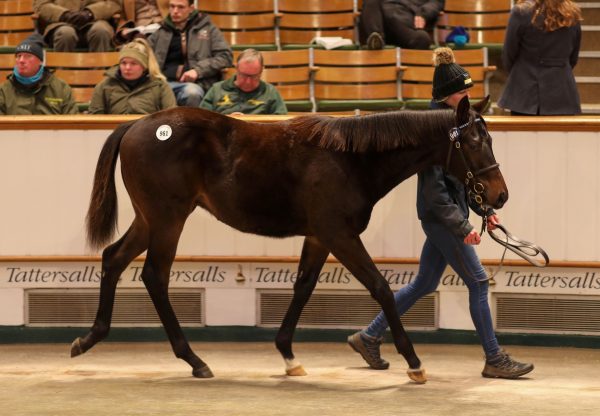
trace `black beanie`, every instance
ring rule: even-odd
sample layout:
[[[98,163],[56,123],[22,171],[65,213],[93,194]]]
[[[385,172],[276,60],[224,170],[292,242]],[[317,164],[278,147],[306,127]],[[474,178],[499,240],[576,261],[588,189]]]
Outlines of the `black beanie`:
[[[451,49],[446,47],[442,47],[434,50],[434,60],[435,68],[433,78],[433,87],[432,94],[434,101],[441,102],[451,95],[471,87],[474,85],[468,72],[459,65],[455,63],[454,55]]]
[[[15,50],[15,55],[19,53],[28,53],[33,55],[40,59],[43,63],[44,59],[43,38],[38,34],[32,34],[18,45]]]

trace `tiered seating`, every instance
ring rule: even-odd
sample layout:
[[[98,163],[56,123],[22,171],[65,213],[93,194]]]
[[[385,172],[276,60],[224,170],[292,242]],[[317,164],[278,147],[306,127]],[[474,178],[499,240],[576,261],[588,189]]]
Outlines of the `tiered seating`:
[[[263,50],[265,65],[263,79],[277,86],[290,111],[351,111],[356,109],[370,111],[426,107],[430,101],[433,70],[431,51],[420,51],[391,48],[380,51],[307,49],[314,36],[340,36],[355,40],[355,21],[360,0],[254,0],[203,0],[199,5],[202,11],[208,13],[236,51],[234,59],[243,48],[252,47]],[[465,25],[471,32],[471,47],[481,46],[477,42],[502,42],[511,0],[446,0],[446,12],[441,17],[437,32],[438,39],[442,39],[454,25]],[[47,52],[46,65],[73,87],[75,97],[81,108],[87,108],[94,86],[102,80],[106,69],[118,63],[118,53],[69,53]],[[455,51],[457,62],[470,70],[475,86],[471,91],[472,98],[477,99],[489,94],[488,79],[495,66],[488,65],[488,49],[460,50]],[[15,16],[26,17],[29,29],[33,31],[31,1],[0,1],[0,12],[10,11]],[[0,77],[4,78],[11,71],[14,64],[14,55],[10,54],[0,56]],[[305,48],[301,50],[276,50],[278,43],[284,48]],[[0,28],[9,27],[7,22],[0,18]],[[231,67],[227,76],[235,71]]]
[[[106,69],[118,63],[118,52],[54,52],[48,51],[46,54],[46,66],[51,69],[54,69],[57,76],[65,81],[72,87],[75,100],[79,105],[80,111],[87,109],[95,86],[104,78],[104,73]]]
[[[355,24],[357,16],[354,0],[278,0],[278,18],[279,44],[283,47],[297,47],[296,44],[305,47],[310,44],[313,38],[319,36],[338,36],[356,41]]]
[[[265,64],[262,79],[276,85],[290,111],[346,112],[355,110],[374,111],[397,110],[405,107],[418,108],[417,103],[427,104],[431,96],[431,83],[433,71],[431,60],[431,51],[413,51],[396,49],[386,49],[378,51],[362,50],[324,50],[311,48],[297,51],[262,51]],[[482,62],[487,58],[484,50],[467,50],[458,52],[458,57],[472,72],[476,86],[473,97],[483,97],[486,90],[485,73],[496,68],[488,66],[484,68]],[[418,74],[420,85],[403,88],[399,78],[403,68],[411,76]],[[401,67],[399,57],[404,53],[417,56],[416,67]],[[229,68],[226,72],[226,78],[235,74],[235,68]],[[401,98],[403,90],[407,96],[405,100]],[[240,53],[234,52],[234,61]],[[413,62],[407,58],[408,63]]]
[[[402,85],[401,96],[405,102],[407,108],[416,109],[428,107],[432,96],[432,84],[434,68],[432,60],[432,52],[424,50],[415,50],[401,49],[400,54],[400,62],[403,72],[401,78]],[[470,97],[475,100],[485,97],[489,92],[488,80],[492,72],[496,70],[495,66],[488,65],[487,48],[476,49],[454,50],[456,62],[469,71],[474,85],[470,90]]]
[[[234,49],[241,50],[251,47],[263,50],[276,50],[274,0],[202,0],[199,5],[202,11],[210,15],[212,21],[222,32],[225,38]]]
[[[384,110],[399,109],[403,106],[399,96],[399,64],[397,56],[397,49],[388,49],[376,51],[364,50],[324,50],[314,49],[314,56],[315,73],[314,78],[314,94],[318,111],[378,110]]]
[[[34,20],[32,19],[33,11],[33,0],[13,0],[11,1],[0,1],[0,46],[13,48],[34,32]]]
[[[447,36],[456,26],[463,26],[468,30],[470,37],[470,45],[477,47],[486,46],[490,47],[501,48],[503,43],[511,7],[511,0],[446,0],[443,12],[438,20],[436,27],[436,39],[440,44],[444,43]]]
[[[14,54],[10,53],[0,54],[0,82],[4,82],[9,74],[12,73],[15,62],[15,58]]]
[[[310,87],[311,76],[310,55],[310,50],[307,49],[299,51],[263,51],[264,68],[262,78],[265,81],[275,85],[284,100],[289,111],[293,112],[298,111],[310,111],[314,109],[314,101],[311,94]],[[226,74],[226,77],[232,76],[235,72],[235,68],[229,68]],[[234,52],[234,62],[236,62],[240,51]]]

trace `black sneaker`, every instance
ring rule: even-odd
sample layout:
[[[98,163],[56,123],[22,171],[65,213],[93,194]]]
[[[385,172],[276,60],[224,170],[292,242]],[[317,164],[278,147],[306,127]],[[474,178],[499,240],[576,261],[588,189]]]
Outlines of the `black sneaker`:
[[[494,356],[486,359],[486,363],[482,372],[482,377],[495,378],[515,379],[530,372],[534,369],[534,365],[529,363],[521,363],[512,359],[505,351],[501,350]]]
[[[378,370],[384,370],[389,368],[389,363],[380,357],[380,345],[382,344],[383,338],[378,338],[370,337],[360,331],[348,337],[347,341],[354,351],[358,352],[371,368]]]
[[[373,32],[368,36],[367,41],[367,49],[372,50],[380,50],[384,48],[385,44],[383,38],[380,33],[376,32]]]

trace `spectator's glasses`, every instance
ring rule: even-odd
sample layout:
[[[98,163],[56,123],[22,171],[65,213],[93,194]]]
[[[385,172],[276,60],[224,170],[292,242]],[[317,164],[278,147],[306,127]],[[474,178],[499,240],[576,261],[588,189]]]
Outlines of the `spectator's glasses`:
[[[237,72],[237,76],[240,78],[248,79],[253,80],[259,80],[261,76],[262,72],[262,71],[256,74],[248,74],[238,71]]]

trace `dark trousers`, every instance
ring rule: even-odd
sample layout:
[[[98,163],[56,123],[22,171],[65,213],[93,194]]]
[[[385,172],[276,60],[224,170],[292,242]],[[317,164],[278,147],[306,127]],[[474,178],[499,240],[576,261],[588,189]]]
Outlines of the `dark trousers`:
[[[364,0],[361,14],[359,22],[359,40],[362,45],[366,44],[368,36],[374,32],[380,33],[384,38],[386,44],[391,44],[410,49],[429,49],[432,40],[428,32],[423,29],[415,29],[414,24],[414,13],[397,4],[391,3],[385,3],[381,0]]]

